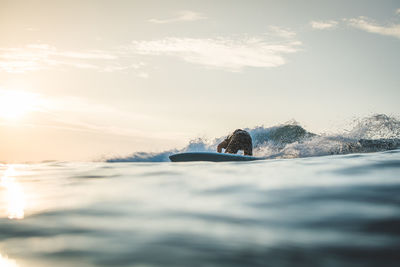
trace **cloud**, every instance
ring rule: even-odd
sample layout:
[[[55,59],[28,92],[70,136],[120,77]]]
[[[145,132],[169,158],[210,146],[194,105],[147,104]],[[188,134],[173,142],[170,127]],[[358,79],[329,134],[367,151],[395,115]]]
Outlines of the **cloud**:
[[[0,48],[0,72],[21,73],[46,69],[54,67],[69,67],[81,69],[89,69],[106,72],[121,71],[131,69],[137,70],[145,65],[141,63],[132,62],[132,58],[122,54],[115,50],[109,51],[98,50],[80,51],[67,51],[59,50],[54,47],[47,44],[29,44],[23,47],[11,48]],[[120,61],[126,62],[122,65]]]
[[[286,64],[286,54],[298,52],[301,48],[301,43],[295,39],[296,34],[288,29],[275,26],[271,26],[268,33],[256,36],[238,35],[231,37],[201,38],[179,38],[171,37],[155,40],[135,40],[131,44],[112,48],[107,50],[91,50],[81,51],[61,50],[47,44],[29,44],[22,47],[6,48],[0,48],[0,72],[21,73],[56,68],[67,68],[88,69],[101,72],[118,72],[132,70],[137,77],[148,78],[149,74],[145,71],[146,65],[140,59],[150,55],[171,56],[190,63],[232,71],[239,71],[246,67],[253,67],[266,68],[280,66]]]
[[[269,28],[270,32],[280,37],[290,39],[290,38],[294,38],[296,35],[297,34],[289,29],[277,26],[270,26]]]
[[[97,103],[91,102],[85,99],[81,99],[76,97],[70,97],[56,98],[46,98],[47,102],[40,121],[43,121],[52,126],[76,131],[80,131],[96,133],[100,132],[104,134],[127,136],[140,136],[144,137],[145,133],[129,126],[133,123],[137,123],[145,121],[153,121],[154,118],[143,114],[127,112],[116,109],[113,107]]]
[[[177,16],[172,18],[166,19],[155,19],[155,18],[147,20],[150,22],[158,24],[163,24],[175,22],[184,21],[195,21],[204,19],[208,19],[203,14],[192,11],[187,10],[183,11],[179,11]]]
[[[259,37],[246,37],[233,39],[224,37],[216,38],[199,39],[193,38],[167,38],[158,40],[146,41],[133,41],[129,48],[132,53],[144,55],[163,55],[176,57],[190,63],[213,67],[220,68],[230,71],[239,71],[245,67],[260,67],[264,68],[281,66],[286,63],[285,54],[294,53],[300,50],[301,42],[294,40],[287,40],[275,43],[266,41],[264,36]]]
[[[142,72],[138,74],[139,77],[147,79],[149,76],[149,74],[145,72]]]
[[[39,70],[43,68],[35,61],[23,60],[15,60],[13,61],[0,61],[0,71],[12,73],[21,73],[25,72]]]
[[[310,24],[313,29],[323,30],[336,28],[338,24],[338,22],[334,20],[330,20],[328,21],[311,21]]]
[[[373,33],[400,38],[400,24],[395,24],[387,25],[383,26],[376,23],[365,17],[361,16],[361,17],[346,20],[350,26],[372,33]]]
[[[11,101],[17,98],[20,106],[23,107],[21,114],[27,113],[31,114],[22,123],[27,123],[33,126],[49,127],[75,131],[96,133],[100,132],[104,134],[127,136],[140,136],[144,137],[147,134],[129,126],[133,123],[137,123],[150,122],[155,124],[155,117],[135,112],[135,113],[119,109],[115,107],[99,103],[93,102],[92,99],[88,99],[72,96],[53,97],[27,91],[17,91],[0,87],[0,100],[7,101]],[[4,107],[0,104],[0,115],[8,115],[7,114],[7,105]],[[4,120],[0,117],[0,126],[9,124],[8,120]]]
[[[396,14],[400,14],[400,8],[396,10]]]

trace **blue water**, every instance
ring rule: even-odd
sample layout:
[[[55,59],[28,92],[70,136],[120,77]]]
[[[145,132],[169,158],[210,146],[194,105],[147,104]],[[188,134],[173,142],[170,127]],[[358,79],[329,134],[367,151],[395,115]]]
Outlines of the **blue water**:
[[[215,163],[127,162],[123,163],[97,162],[86,163],[52,162],[38,164],[0,165],[0,267],[96,266],[303,266],[400,266],[400,149],[381,152],[323,156],[288,159],[274,159],[252,162]]]

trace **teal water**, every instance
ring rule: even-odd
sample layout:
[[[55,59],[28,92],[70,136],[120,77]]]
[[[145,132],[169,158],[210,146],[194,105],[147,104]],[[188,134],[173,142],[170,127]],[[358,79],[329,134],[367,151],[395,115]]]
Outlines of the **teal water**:
[[[217,163],[203,162],[181,163],[162,162],[132,163],[118,163],[96,162],[88,163],[54,162],[38,164],[0,165],[0,267],[90,266],[398,266],[400,259],[400,149],[384,152],[287,159],[278,159],[250,162]]]

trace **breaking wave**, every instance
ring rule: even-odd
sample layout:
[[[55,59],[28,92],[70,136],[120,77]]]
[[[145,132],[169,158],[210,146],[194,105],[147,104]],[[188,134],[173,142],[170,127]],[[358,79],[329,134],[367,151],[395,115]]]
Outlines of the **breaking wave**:
[[[400,121],[398,118],[389,116],[382,114],[375,115],[354,121],[350,130],[344,130],[339,134],[317,134],[309,132],[295,121],[271,127],[260,126],[245,129],[252,136],[253,142],[253,154],[256,156],[270,158],[293,158],[319,156],[338,154],[363,153],[390,150],[400,148]],[[107,159],[106,162],[158,162],[169,161],[168,156],[175,153],[188,152],[209,152],[216,151],[216,146],[227,136],[222,136],[213,140],[209,140],[202,138],[191,140],[185,148],[168,150],[160,153],[141,152],[137,152],[125,157],[118,157]]]

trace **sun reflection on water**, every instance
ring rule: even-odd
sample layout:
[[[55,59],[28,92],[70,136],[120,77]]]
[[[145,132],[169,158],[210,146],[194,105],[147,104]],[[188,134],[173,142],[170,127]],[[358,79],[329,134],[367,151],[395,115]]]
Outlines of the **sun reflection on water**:
[[[4,173],[1,179],[0,184],[1,191],[5,190],[4,199],[6,207],[5,211],[2,209],[0,209],[1,212],[6,212],[6,216],[10,219],[24,219],[25,199],[24,194],[21,186],[15,178],[17,174],[13,166],[9,166]]]
[[[0,254],[0,266],[3,267],[19,267],[19,265],[15,262],[17,261],[13,260],[10,259],[6,256],[2,256],[2,254]]]

